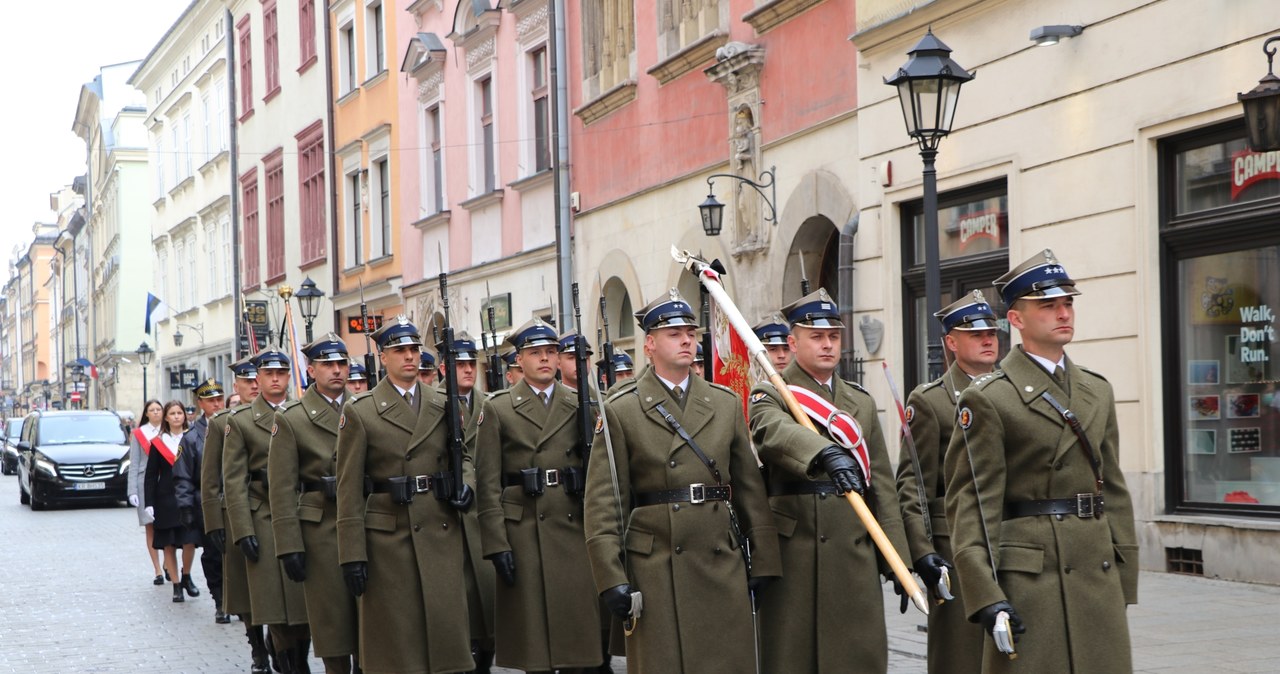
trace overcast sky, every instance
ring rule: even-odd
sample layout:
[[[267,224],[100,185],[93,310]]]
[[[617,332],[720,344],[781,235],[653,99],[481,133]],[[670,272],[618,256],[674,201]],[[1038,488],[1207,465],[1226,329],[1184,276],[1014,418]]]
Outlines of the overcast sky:
[[[71,131],[81,86],[93,80],[102,66],[143,59],[187,6],[190,0],[66,0],[59,2],[11,3],[0,36],[0,63],[5,64],[5,100],[0,106],[0,128],[4,133],[0,163],[0,261],[0,282],[7,281],[7,265],[15,244],[29,245],[35,221],[54,222],[54,214],[49,208],[49,195],[85,172],[85,144]]]

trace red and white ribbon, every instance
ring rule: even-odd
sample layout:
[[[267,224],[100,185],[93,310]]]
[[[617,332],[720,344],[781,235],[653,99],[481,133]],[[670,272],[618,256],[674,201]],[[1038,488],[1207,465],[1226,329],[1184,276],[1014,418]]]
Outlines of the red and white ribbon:
[[[813,421],[825,428],[838,445],[848,450],[859,464],[865,476],[870,479],[869,453],[860,427],[853,417],[810,390],[794,385],[788,385],[800,406]]]

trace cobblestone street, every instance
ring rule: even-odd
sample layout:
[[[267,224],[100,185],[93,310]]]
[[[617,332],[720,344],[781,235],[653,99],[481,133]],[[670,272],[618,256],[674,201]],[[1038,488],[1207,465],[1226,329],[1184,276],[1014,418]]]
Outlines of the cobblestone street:
[[[16,477],[0,477],[0,614],[5,622],[0,643],[0,673],[105,672],[198,672],[225,673],[249,671],[248,648],[240,622],[220,626],[213,622],[213,609],[197,559],[194,574],[203,595],[180,604],[172,603],[169,586],[156,587],[133,510],[122,507],[73,508],[34,513],[18,503]],[[1280,643],[1275,638],[1275,626],[1280,620],[1280,588],[1153,573],[1142,574],[1139,605],[1130,609],[1136,672],[1169,674],[1191,672],[1275,672],[1280,661]],[[905,617],[897,613],[897,601],[886,585],[885,605],[890,647],[889,672],[906,674],[925,671],[923,620],[913,609]],[[324,672],[321,663],[312,657],[312,672]],[[615,660],[616,672],[625,672],[625,664]]]

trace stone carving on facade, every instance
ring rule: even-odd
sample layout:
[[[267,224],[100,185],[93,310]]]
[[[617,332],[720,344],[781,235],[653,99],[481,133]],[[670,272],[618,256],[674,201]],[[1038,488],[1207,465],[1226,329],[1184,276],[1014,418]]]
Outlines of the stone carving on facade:
[[[466,57],[468,70],[473,70],[479,65],[493,57],[496,47],[496,37],[490,37],[472,48],[468,48]]]
[[[548,26],[548,7],[545,5],[540,7],[527,16],[521,19],[517,23],[517,39],[524,42],[531,34],[547,32]]]
[[[729,166],[733,175],[760,183],[761,145],[759,74],[764,62],[764,49],[760,46],[737,42],[730,42],[716,51],[717,63],[705,70],[707,76],[725,87],[729,113]],[[735,257],[767,249],[771,230],[763,220],[759,194],[749,186],[735,180],[730,223],[732,227],[727,229],[732,233],[731,250]]]
[[[439,98],[443,81],[443,69],[433,73],[418,85],[418,98],[419,102],[425,104],[433,101]]]

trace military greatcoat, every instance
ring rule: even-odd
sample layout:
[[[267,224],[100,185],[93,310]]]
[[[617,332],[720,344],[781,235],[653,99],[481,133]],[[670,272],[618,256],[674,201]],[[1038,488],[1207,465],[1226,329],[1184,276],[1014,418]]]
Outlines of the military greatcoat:
[[[306,577],[303,585],[315,654],[319,657],[335,657],[356,654],[357,640],[356,601],[346,587],[338,560],[336,525],[336,502],[313,488],[326,476],[336,476],[336,448],[339,413],[313,386],[306,391],[300,400],[287,402],[278,411],[268,459],[269,490],[276,554],[305,553]],[[310,485],[308,492],[299,493],[300,482]]]
[[[887,632],[883,617],[881,574],[892,574],[860,520],[844,497],[822,494],[772,495],[769,500],[778,529],[783,567],[783,579],[767,587],[761,596],[763,672],[884,672],[887,668]],[[781,373],[784,381],[816,393],[855,418],[868,448],[871,471],[866,501],[893,546],[905,560],[908,550],[891,467],[873,398],[857,385],[833,376],[831,393],[823,388],[794,361]],[[752,391],[749,413],[756,446],[767,469],[771,493],[780,493],[782,484],[828,479],[820,467],[814,474],[809,470],[819,453],[834,442],[822,426],[816,434],[795,421],[775,387],[762,383]],[[852,606],[861,617],[854,632],[848,630]]]
[[[340,563],[363,561],[368,563],[367,591],[358,599],[360,665],[366,673],[440,673],[470,671],[474,666],[470,650],[465,581],[463,577],[464,545],[460,514],[446,501],[437,500],[435,492],[417,493],[410,504],[396,504],[388,493],[365,494],[365,477],[379,484],[394,477],[436,474],[450,469],[443,394],[416,383],[413,406],[400,396],[390,378],[384,378],[373,390],[356,395],[346,404],[338,426],[338,542]],[[469,456],[464,455],[464,481],[474,482]]]
[[[1018,347],[1002,361],[1000,372],[978,378],[959,398],[958,425],[947,452],[944,470],[948,477],[946,503],[965,611],[971,616],[997,601],[1008,600],[1027,627],[1017,646],[1018,658],[1013,661],[997,653],[990,638],[985,639],[984,672],[1061,672],[1088,673],[1129,672],[1132,668],[1126,606],[1137,602],[1138,554],[1131,500],[1118,461],[1118,432],[1114,395],[1105,378],[1066,360],[1069,393]],[[1047,392],[1076,415],[1102,464],[1104,512],[1100,517],[1049,515],[1007,518],[1005,508],[1015,502],[1093,495],[1095,479],[1082,443],[1041,393]],[[999,574],[998,583],[992,576],[993,563]],[[986,541],[980,511],[986,517]],[[981,511],[975,495],[981,494]]]
[[[492,564],[483,558],[483,554],[478,513],[479,506],[478,499],[476,506],[464,513],[462,519],[466,544],[464,548],[464,573],[467,591],[471,638],[484,650],[492,652],[494,648],[495,624],[495,570]],[[466,414],[464,440],[469,453],[477,465],[476,442],[478,430],[476,420],[482,419],[487,397],[482,395],[475,400],[476,393],[473,388],[473,407],[478,412]]]
[[[720,502],[658,504],[631,508],[633,494],[688,488],[692,484],[715,485],[709,469],[667,423],[655,407],[662,403],[719,469],[724,484],[732,484],[732,504],[751,543],[754,576],[775,577],[782,573],[777,534],[768,506],[764,482],[751,449],[740,398],[728,389],[691,376],[683,410],[650,368],[635,379],[618,383],[606,403],[609,432],[616,461],[621,506],[616,499],[603,439],[597,435],[594,457],[589,466],[586,512],[587,543],[596,587],[600,592],[627,582],[644,596],[644,611],[625,647],[629,672],[666,674],[755,671],[752,618],[745,565],[731,531],[728,509]]]
[[[266,472],[271,435],[275,420],[275,409],[260,395],[245,409],[230,416],[224,433],[223,464],[224,493],[227,505],[228,548],[249,535],[257,536],[260,556],[257,562],[245,560],[250,592],[252,625],[301,625],[307,623],[305,599],[301,586],[288,580],[277,557],[271,521],[271,507],[268,499],[267,486],[261,478]]]
[[[477,444],[477,492],[484,556],[511,551],[517,568],[514,587],[498,580],[496,594],[497,622],[495,662],[500,666],[532,671],[599,666],[602,660],[598,594],[592,584],[583,529],[583,507],[581,495],[569,495],[563,486],[546,486],[541,496],[529,496],[518,482],[504,487],[503,476],[534,468],[541,470],[583,469],[583,462],[575,450],[581,439],[575,421],[577,413],[576,392],[564,385],[555,385],[548,404],[544,405],[525,380],[508,389],[497,393],[484,406],[484,419],[479,422]]]
[[[227,537],[227,544],[223,554],[223,607],[228,614],[244,616],[250,614],[251,608],[246,566],[247,561],[226,530],[226,506],[223,491],[222,470],[224,441],[226,425],[232,414],[250,408],[248,403],[230,409],[219,411],[210,420],[203,451],[201,478],[201,503],[206,533],[222,529]]]
[[[922,480],[917,480],[915,468],[904,442],[899,458],[898,495],[902,505],[903,519],[912,561],[934,552],[949,561],[953,560],[950,529],[945,512],[945,477],[942,469],[955,423],[956,399],[972,380],[958,365],[952,365],[942,378],[919,386],[908,395],[906,411],[909,426],[920,461]],[[928,669],[931,674],[950,672],[976,672],[980,670],[984,635],[980,626],[968,621],[964,608],[962,591],[953,569],[951,576],[951,592],[955,599],[932,607],[928,618]],[[927,533],[917,485],[923,483],[932,537]]]

